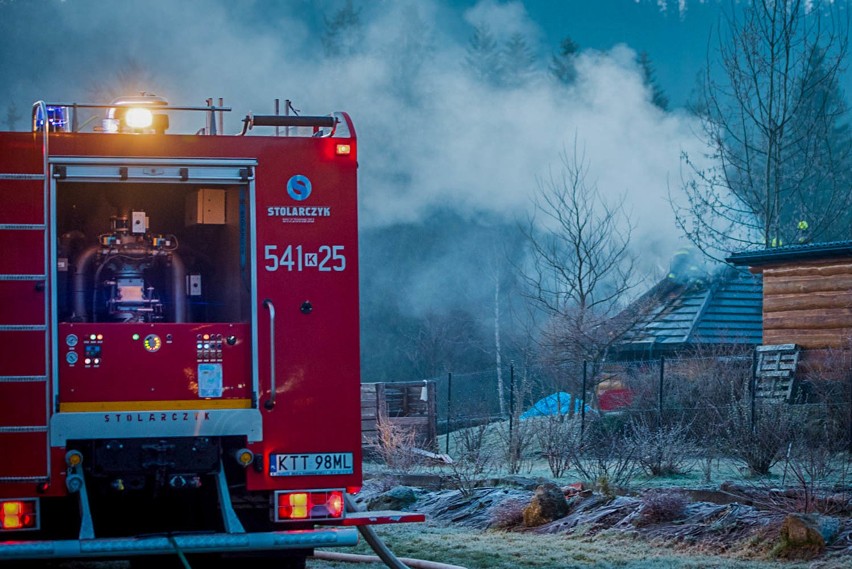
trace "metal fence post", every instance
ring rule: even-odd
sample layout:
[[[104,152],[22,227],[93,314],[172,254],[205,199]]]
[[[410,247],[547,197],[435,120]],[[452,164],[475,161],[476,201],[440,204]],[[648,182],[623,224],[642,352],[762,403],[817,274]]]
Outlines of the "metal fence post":
[[[661,355],[660,360],[659,385],[658,404],[658,427],[662,427],[663,423],[663,411],[664,389],[665,365],[665,357]]]
[[[756,389],[758,358],[757,349],[753,350],[752,374],[750,384],[750,394],[751,398],[750,405],[750,420],[752,433],[755,431],[756,415]]]
[[[515,362],[511,361],[510,366],[510,394],[509,417],[509,440],[511,445],[514,438],[514,392],[515,388],[514,381],[514,363]]]
[[[447,404],[447,425],[446,430],[445,453],[449,455],[449,444],[451,428],[451,416],[452,394],[452,372],[448,372]]]
[[[583,362],[582,385],[581,392],[582,390],[581,411],[581,437],[583,436],[585,427],[585,409],[586,405],[585,401],[586,397],[587,381],[587,362],[585,359]]]

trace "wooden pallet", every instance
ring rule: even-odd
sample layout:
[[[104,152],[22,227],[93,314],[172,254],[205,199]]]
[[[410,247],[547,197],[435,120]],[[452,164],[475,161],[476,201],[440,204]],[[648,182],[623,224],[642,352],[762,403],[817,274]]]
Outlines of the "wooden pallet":
[[[796,383],[795,375],[799,357],[799,347],[795,344],[781,344],[777,345],[765,345],[756,347],[757,359],[755,374],[755,398],[765,401],[791,402],[795,393]]]

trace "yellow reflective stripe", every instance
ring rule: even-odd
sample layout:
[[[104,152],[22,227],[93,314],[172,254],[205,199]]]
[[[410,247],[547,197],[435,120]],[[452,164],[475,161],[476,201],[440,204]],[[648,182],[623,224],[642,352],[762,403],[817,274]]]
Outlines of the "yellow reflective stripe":
[[[60,403],[60,412],[93,412],[116,411],[149,411],[172,410],[221,409],[243,409],[251,407],[251,399],[213,399],[209,400],[184,400],[162,401],[118,401],[96,402],[70,402]]]

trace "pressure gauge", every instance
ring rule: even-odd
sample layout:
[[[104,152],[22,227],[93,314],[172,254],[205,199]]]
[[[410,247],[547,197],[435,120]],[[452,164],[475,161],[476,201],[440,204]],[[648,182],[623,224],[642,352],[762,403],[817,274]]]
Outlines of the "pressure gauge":
[[[150,334],[145,337],[143,344],[146,351],[152,353],[157,352],[161,348],[162,342],[161,338],[155,334]]]

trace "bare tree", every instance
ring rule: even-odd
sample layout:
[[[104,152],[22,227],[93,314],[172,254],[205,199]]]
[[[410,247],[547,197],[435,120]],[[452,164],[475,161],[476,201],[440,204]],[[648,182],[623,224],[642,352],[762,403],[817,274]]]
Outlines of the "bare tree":
[[[503,377],[501,329],[500,294],[500,275],[495,271],[493,278],[495,291],[494,294],[494,338],[495,366],[497,381],[497,394],[499,405],[500,415],[505,416],[506,412],[505,405]]]
[[[405,355],[412,365],[412,369],[417,377],[426,378],[444,374],[449,371],[461,368],[464,364],[485,351],[478,343],[479,335],[479,326],[470,312],[459,310],[444,312],[431,311],[423,315],[416,330],[407,337]]]
[[[700,118],[710,166],[704,166],[696,156],[685,153],[682,158],[689,174],[684,184],[687,203],[675,204],[677,223],[694,244],[710,256],[718,259],[750,245],[773,246],[820,238],[835,237],[839,215],[845,215],[850,203],[847,171],[852,148],[841,121],[847,111],[837,87],[847,49],[847,27],[828,5],[798,0],[760,0],[735,9],[725,18],[716,48],[708,49],[708,61],[695,110]]]
[[[531,251],[531,260],[523,275],[530,299],[550,317],[542,336],[546,349],[550,348],[555,364],[575,364],[600,358],[615,340],[622,327],[621,318],[615,318],[627,293],[637,284],[634,275],[635,258],[629,249],[632,224],[624,207],[624,197],[609,203],[599,192],[596,185],[588,181],[589,165],[575,141],[573,154],[563,153],[560,171],[539,182],[535,198],[534,214],[530,218],[524,232]]]

